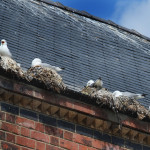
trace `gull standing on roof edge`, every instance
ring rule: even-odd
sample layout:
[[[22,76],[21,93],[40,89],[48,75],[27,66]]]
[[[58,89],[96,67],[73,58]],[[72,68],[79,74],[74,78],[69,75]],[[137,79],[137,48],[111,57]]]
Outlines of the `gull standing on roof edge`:
[[[125,96],[131,98],[133,98],[137,100],[137,99],[146,98],[144,97],[148,94],[137,94],[129,92],[125,92],[115,91],[114,90],[113,95],[116,99],[116,97]]]
[[[49,65],[51,64],[42,63],[41,59],[37,58],[35,58],[32,62],[31,67],[39,66],[43,67],[50,68],[58,72],[63,70],[64,69],[57,67]]]
[[[12,56],[12,55],[7,46],[7,41],[4,39],[1,40],[0,51],[0,55],[2,56],[6,56],[11,58]]]
[[[100,76],[94,83],[92,86],[96,88],[98,90],[102,89],[103,83],[102,79],[101,78]]]

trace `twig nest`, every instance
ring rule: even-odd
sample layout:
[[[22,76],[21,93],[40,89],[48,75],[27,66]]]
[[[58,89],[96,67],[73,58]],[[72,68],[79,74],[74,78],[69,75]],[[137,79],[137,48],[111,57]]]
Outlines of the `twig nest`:
[[[21,68],[19,64],[14,60],[9,57],[4,56],[0,56],[0,69],[5,72],[7,72],[13,76],[15,76],[19,78],[24,78],[24,72]]]
[[[31,82],[31,81],[36,80],[36,82],[42,83],[47,87],[45,88],[50,89],[59,93],[61,92],[59,91],[62,91],[66,89],[66,87],[63,82],[62,79],[62,78],[56,71],[52,69],[39,66],[35,66],[37,67],[31,67],[31,68],[27,70],[26,76],[27,80]]]
[[[113,94],[104,88],[102,88],[102,89],[97,91],[90,95],[98,100],[95,101],[97,102],[95,103],[102,105],[100,106],[105,105],[106,105],[110,107],[111,109],[113,106],[112,95]]]
[[[131,114],[137,117],[138,119],[143,120],[145,118],[150,118],[150,111],[149,111],[143,106],[135,99],[124,96],[122,96],[115,98],[112,93],[107,90],[104,88],[100,89],[102,90],[97,90],[96,88],[90,87],[86,87],[82,89],[81,93],[85,94],[90,96],[91,98],[96,99],[96,103],[101,107],[104,106],[116,111],[117,112],[121,112],[127,114]]]
[[[120,111],[123,112],[127,113],[128,112],[134,114],[136,114],[138,119],[142,120],[146,117],[149,117],[150,113],[149,111],[136,100],[132,98],[129,98],[125,96],[120,96],[122,97],[118,97],[114,99],[115,108]]]
[[[102,99],[100,98],[106,97],[110,99],[111,97],[112,99],[112,93],[107,90],[104,88],[102,88],[102,89],[92,93],[91,96],[96,97]]]
[[[97,91],[96,88],[88,87],[89,86],[85,87],[81,90],[81,92],[82,94],[89,95],[89,96],[93,93]]]
[[[83,94],[88,95],[92,98],[96,99],[96,103],[102,105],[100,106],[110,104],[110,102],[112,98],[112,93],[107,90],[108,89],[103,88],[100,90],[95,89],[97,88],[86,86],[88,87],[83,88],[81,92]]]

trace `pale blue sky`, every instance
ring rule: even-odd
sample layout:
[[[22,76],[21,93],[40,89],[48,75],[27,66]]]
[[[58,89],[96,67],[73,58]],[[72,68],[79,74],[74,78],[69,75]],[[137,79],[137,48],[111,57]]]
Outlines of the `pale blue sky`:
[[[52,1],[57,1],[61,3],[66,6],[67,6],[80,10],[84,10],[91,14],[107,20],[111,20],[118,24],[126,27],[132,29],[134,29],[143,34],[150,37],[150,29],[149,31],[150,23],[150,0],[54,0]]]

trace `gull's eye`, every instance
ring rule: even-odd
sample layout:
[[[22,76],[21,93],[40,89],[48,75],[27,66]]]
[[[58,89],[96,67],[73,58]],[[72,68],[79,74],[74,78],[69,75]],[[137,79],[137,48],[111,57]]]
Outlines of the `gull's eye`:
[[[6,42],[3,41],[0,43],[4,44]]]

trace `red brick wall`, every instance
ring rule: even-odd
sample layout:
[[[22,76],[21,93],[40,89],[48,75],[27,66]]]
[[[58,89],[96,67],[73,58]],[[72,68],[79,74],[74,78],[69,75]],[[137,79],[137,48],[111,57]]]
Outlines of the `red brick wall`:
[[[103,141],[97,139],[93,137],[93,130],[87,129],[81,126],[76,125],[62,120],[57,120],[48,116],[20,108],[19,107],[8,104],[2,102],[1,104],[0,119],[1,119],[0,124],[0,133],[1,149],[8,150],[29,150],[33,149],[40,150],[61,150],[65,149],[72,150],[98,150],[96,149],[103,150],[122,150],[126,148],[124,148],[116,145],[105,141],[108,137],[104,137]]]
[[[93,130],[89,129],[85,127],[70,123],[63,120],[59,120],[39,113],[24,109],[5,103],[1,102],[0,121],[0,135],[1,149],[6,150],[29,150],[33,149],[40,150],[61,150],[65,149],[72,150],[124,150],[128,149],[139,150],[149,150],[150,147],[145,146],[135,143],[131,143],[130,141],[126,140],[106,134]]]
[[[135,132],[140,133],[137,140],[132,140],[131,132],[125,136],[114,134],[117,136],[111,135],[114,133],[105,131],[105,127],[101,129],[97,128],[97,126],[95,123],[94,127],[83,124],[79,122],[72,123],[65,120],[61,120],[61,115],[58,117],[54,115],[50,116],[41,113],[39,113],[43,111],[38,112],[26,109],[22,108],[27,106],[22,104],[21,98],[20,103],[16,104],[21,107],[9,104],[10,103],[14,103],[15,97],[10,102],[9,97],[6,93],[0,97],[1,102],[0,103],[0,148],[6,150],[32,150],[30,149],[39,150],[59,150],[63,149],[80,150],[125,150],[129,149],[134,150],[150,150],[149,143],[150,145],[150,122],[141,121],[125,115],[120,115],[122,121],[122,125],[126,128],[135,130]],[[48,105],[53,104],[49,107],[60,107],[69,110],[74,111],[81,114],[81,116],[87,115],[89,117],[85,118],[91,120],[89,119],[95,118],[105,120],[113,123],[117,123],[118,121],[113,113],[113,112],[95,106],[80,102],[74,99],[65,96],[57,95],[48,91],[43,90],[31,87],[23,84],[10,82],[4,79],[0,79],[0,88],[5,89],[12,92],[9,93],[12,97],[14,92],[33,98],[30,104],[33,105],[27,108],[33,109],[35,101],[47,102]],[[108,126],[104,122],[104,126]],[[9,103],[3,102],[5,101],[9,102]]]

